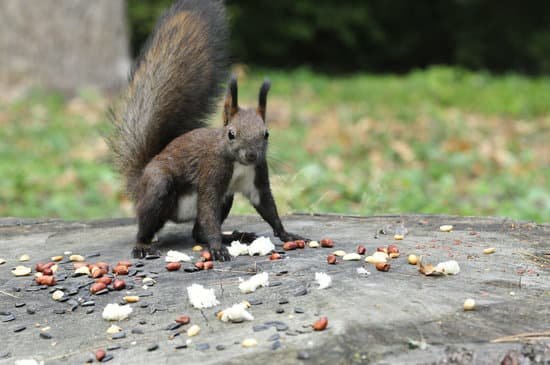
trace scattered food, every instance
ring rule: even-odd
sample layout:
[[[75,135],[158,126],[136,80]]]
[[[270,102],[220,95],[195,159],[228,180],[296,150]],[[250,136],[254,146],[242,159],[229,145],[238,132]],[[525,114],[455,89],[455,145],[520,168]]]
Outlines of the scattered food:
[[[124,296],[123,299],[126,303],[134,303],[138,302],[140,298],[138,297],[140,296]]]
[[[336,256],[331,254],[327,256],[327,263],[330,264],[336,264],[337,260]]]
[[[195,252],[199,252],[203,250],[203,247],[199,245],[196,245],[192,247],[192,251]]]
[[[30,267],[21,266],[17,266],[16,268],[11,271],[14,276],[26,276],[30,274],[32,270]]]
[[[119,279],[115,279],[113,283],[113,289],[118,291],[124,289],[126,286],[126,284],[124,280]],[[103,279],[103,281],[102,282],[107,285],[111,282],[111,279],[108,277],[104,277],[99,280]],[[109,281],[109,283],[105,283],[105,281]]]
[[[56,285],[56,281],[54,276],[50,275],[44,275],[40,274],[42,275],[36,277],[35,280],[39,285],[43,285],[52,286]],[[41,273],[36,273],[39,274]]]
[[[53,256],[52,255],[51,260],[57,262],[62,260],[63,258],[63,256],[61,255],[57,255],[59,256]]]
[[[119,275],[127,275],[129,271],[128,268],[128,266],[120,265],[118,265],[114,267],[112,271],[113,271],[114,274]]]
[[[176,271],[180,269],[181,268],[181,264],[178,260],[177,262],[168,262],[166,266],[166,269],[169,271]]]
[[[268,276],[268,272],[263,272],[253,276],[249,279],[245,281],[243,279],[239,278],[240,281],[239,288],[242,293],[250,293],[255,291],[260,286],[264,287],[269,285]]]
[[[294,250],[297,249],[298,246],[297,246],[296,242],[292,241],[288,241],[283,244],[283,249],[286,251],[290,250]]]
[[[334,245],[334,243],[332,239],[328,238],[322,238],[320,242],[321,246],[327,248],[332,248]]]
[[[122,331],[122,328],[113,324],[106,330],[106,333],[111,335],[114,334],[118,333]]]
[[[362,245],[358,245],[356,249],[356,252],[360,255],[365,255],[367,251],[366,252],[366,248]]]
[[[188,324],[190,321],[190,317],[186,315],[183,315],[176,318],[175,322],[183,325]]]
[[[236,257],[240,255],[246,255],[248,252],[248,247],[246,244],[242,244],[238,241],[233,241],[228,249],[229,252],[232,257]]]
[[[342,257],[346,255],[346,252],[342,250],[337,250],[333,252],[333,255],[340,257]]]
[[[407,258],[409,264],[414,265],[416,265],[418,262],[418,256],[417,256],[413,254],[409,254]]]
[[[305,241],[303,240],[296,240],[295,242],[298,248],[300,249],[304,249],[305,247]]]
[[[464,301],[463,307],[464,311],[470,311],[475,310],[475,308],[476,304],[474,299],[469,298]]]
[[[276,249],[269,237],[262,236],[255,239],[248,247],[248,254],[251,256],[257,255],[264,256],[270,253]]]
[[[19,261],[23,262],[28,261],[30,260],[30,256],[26,254],[24,254],[19,257]]]
[[[242,302],[234,305],[221,311],[217,313],[217,318],[224,322],[241,322],[245,320],[250,321],[254,320],[254,318],[246,309],[250,307],[250,304],[247,302]]]
[[[379,262],[375,264],[376,269],[379,271],[385,272],[389,271],[390,267],[390,264],[386,262]]]
[[[95,357],[98,362],[101,362],[105,357],[106,353],[103,349],[99,349],[95,351]]]
[[[365,259],[366,262],[375,264],[378,263],[386,263],[389,257],[386,253],[381,251],[376,251],[378,252],[373,253],[373,255],[367,256]]]
[[[395,245],[392,244],[387,247],[387,253],[390,258],[395,258],[399,257],[400,253],[399,248]]]
[[[309,247],[312,248],[318,248],[320,245],[318,241],[310,241],[308,244]]]
[[[64,297],[65,296],[64,292],[60,290],[56,290],[52,295],[52,299],[56,301],[58,301]]]
[[[357,273],[357,274],[362,275],[370,275],[370,272],[363,267],[360,267],[356,269]]]
[[[451,232],[453,230],[453,226],[451,225],[444,225],[440,226],[440,231],[443,232]]]
[[[6,261],[5,259],[1,258],[0,259],[0,265],[4,264]]]
[[[187,333],[188,337],[192,337],[198,335],[201,329],[198,325],[194,324],[196,325],[191,326],[187,331]]]
[[[186,254],[185,253],[173,250],[171,250],[167,252],[165,259],[166,262],[182,262],[180,261],[187,262],[191,262],[191,257]]]
[[[257,340],[253,338],[248,338],[242,341],[242,347],[247,348],[249,348],[257,346],[258,344]]]
[[[315,272],[315,279],[319,285],[318,289],[324,289],[330,287],[332,283],[332,279],[328,274],[324,273],[317,272],[316,274]]]
[[[91,274],[90,270],[87,266],[83,266],[75,270],[74,274],[77,275],[85,275],[90,276]]]
[[[100,282],[96,282],[90,286],[90,292],[93,294],[95,294],[105,289],[106,289],[106,285],[104,283]]]
[[[402,240],[404,239],[404,235],[400,234],[395,234],[394,236],[394,240]]]
[[[74,254],[76,255],[70,255],[69,260],[73,262],[84,262],[85,259],[84,258],[82,255],[78,255]]]
[[[312,326],[315,331],[322,331],[327,327],[328,323],[328,318],[326,317],[321,317],[321,318],[314,322]]]
[[[275,252],[271,254],[270,259],[271,260],[280,260],[282,257],[279,253]]]
[[[205,261],[203,266],[204,270],[208,270],[213,269],[214,264],[213,263],[212,261]]]
[[[357,253],[348,253],[343,256],[343,260],[346,261],[357,261],[361,259],[361,256]]]
[[[116,303],[111,303],[106,306],[103,311],[102,316],[104,320],[111,321],[120,321],[125,319],[129,317],[132,312],[132,308],[128,305],[120,305]]]
[[[190,303],[197,309],[208,308],[218,305],[219,301],[217,300],[213,289],[205,289],[202,285],[193,283],[191,286],[187,287],[188,294]]]
[[[486,254],[491,254],[495,252],[496,250],[496,248],[492,247],[488,248],[487,248],[483,250],[483,253]]]
[[[459,274],[460,268],[457,262],[453,260],[448,261],[437,264],[435,267],[431,264],[425,264],[419,259],[419,271],[423,274],[427,276],[434,275],[454,275]]]

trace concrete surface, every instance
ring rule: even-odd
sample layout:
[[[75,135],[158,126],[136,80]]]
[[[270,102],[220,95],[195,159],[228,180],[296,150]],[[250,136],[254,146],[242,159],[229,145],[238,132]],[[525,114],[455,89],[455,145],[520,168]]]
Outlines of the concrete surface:
[[[144,261],[143,272],[156,276],[157,284],[148,290],[142,289],[137,276],[125,278],[129,284],[137,281],[134,290],[92,296],[84,286],[72,299],[88,298],[95,300],[95,312],[86,314],[89,307],[78,307],[71,313],[69,302],[59,303],[51,299],[50,288],[32,291],[33,277],[13,277],[10,271],[21,254],[28,254],[32,259],[24,265],[31,266],[67,251],[84,255],[101,254],[87,260],[113,263],[129,257],[136,228],[131,220],[71,221],[0,218],[0,257],[8,261],[0,267],[0,311],[13,313],[17,320],[0,323],[0,364],[10,364],[19,359],[34,359],[50,364],[83,364],[96,349],[118,344],[121,348],[106,352],[113,356],[112,364],[199,364],[353,364],[499,364],[507,353],[521,364],[550,363],[550,286],[549,275],[550,261],[549,226],[497,218],[479,218],[417,215],[362,217],[291,215],[283,219],[288,230],[315,239],[329,237],[335,240],[334,249],[322,248],[290,251],[284,260],[269,261],[267,257],[240,257],[228,263],[216,263],[213,271],[189,272],[166,272],[164,258]],[[353,252],[358,244],[366,245],[368,253],[392,243],[397,244],[402,255],[392,261],[390,272],[380,272],[362,260],[328,265],[325,257],[335,249]],[[112,341],[105,331],[110,325],[100,317],[105,304],[119,302],[125,294],[153,293],[132,306],[135,310],[128,320],[116,323],[126,332],[126,338]],[[427,277],[406,262],[407,253],[416,253],[432,263],[455,259],[462,269],[457,276]],[[168,225],[160,235],[160,250],[176,249],[191,254],[190,225]],[[193,283],[199,283],[214,289],[221,304],[211,309],[196,310],[189,303],[185,287]],[[244,300],[263,302],[249,308],[256,320],[242,323],[223,323],[216,319],[215,312]],[[278,286],[262,288],[251,294],[240,294],[237,280],[257,271],[266,271]],[[186,349],[174,349],[187,341],[187,335],[172,336],[190,325],[171,331],[166,329],[180,314],[188,314],[203,329]],[[223,229],[238,229],[272,236],[266,224],[257,217],[236,216],[229,219]],[[315,272],[326,272],[332,276],[333,287],[319,291],[314,281]],[[492,343],[497,338],[531,332],[536,340],[528,344],[519,341]],[[270,321],[282,321],[290,328],[279,331],[273,327],[255,333],[252,327]],[[328,316],[329,326],[324,332],[311,332],[310,324],[321,316]],[[67,289],[86,283],[90,279],[70,276],[60,285]],[[394,241],[392,230],[402,223],[409,232],[403,241]],[[478,310],[465,313],[461,307],[465,298],[475,298]],[[257,338],[258,347],[246,349],[239,344],[246,338]],[[269,336],[280,334],[281,348],[272,351]],[[425,342],[427,349],[410,349],[409,340]],[[51,340],[39,338],[40,328],[50,327]],[[452,224],[455,229],[449,233],[439,232],[439,225]],[[485,247],[496,247],[496,253],[487,256],[481,252]],[[71,272],[71,263],[65,263],[58,273]],[[371,275],[358,275],[356,269],[365,266]],[[196,350],[196,344],[210,344],[209,350]],[[296,292],[307,287],[307,295],[295,296]],[[55,309],[67,309],[65,314],[54,314]],[[154,351],[146,351],[153,344],[160,346]],[[132,329],[141,329],[143,334],[130,333]],[[13,330],[23,325],[26,329],[17,333]],[[294,313],[296,307],[301,307],[305,313]],[[36,314],[27,314],[27,308],[35,309]],[[221,351],[214,347],[221,344],[227,348]],[[279,304],[280,299],[288,299],[288,304]],[[284,313],[276,313],[277,308],[284,308]],[[146,309],[139,306],[144,302],[149,304]],[[26,304],[16,309],[16,303]],[[379,234],[385,228],[388,234]]]

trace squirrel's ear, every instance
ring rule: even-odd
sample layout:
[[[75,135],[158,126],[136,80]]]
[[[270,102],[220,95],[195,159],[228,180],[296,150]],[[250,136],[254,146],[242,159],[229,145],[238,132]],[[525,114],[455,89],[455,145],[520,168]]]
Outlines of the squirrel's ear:
[[[257,111],[260,115],[264,121],[265,122],[266,107],[267,97],[268,92],[271,86],[271,84],[270,80],[266,78],[262,84],[260,88],[259,97],[259,102],[258,106]]]
[[[227,125],[232,117],[238,112],[238,91],[237,80],[235,76],[233,75],[230,80],[224,104],[223,119],[224,125]]]

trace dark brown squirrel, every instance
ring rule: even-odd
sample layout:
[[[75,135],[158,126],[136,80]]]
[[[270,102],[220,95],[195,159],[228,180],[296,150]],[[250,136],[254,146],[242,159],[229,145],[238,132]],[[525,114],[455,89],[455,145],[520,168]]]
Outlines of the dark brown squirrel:
[[[135,203],[138,225],[137,242],[133,252],[135,258],[158,252],[151,245],[152,239],[167,221],[181,222],[194,221],[193,237],[196,242],[208,244],[214,260],[229,260],[230,256],[222,241],[242,237],[249,241],[256,237],[253,233],[244,234],[236,233],[224,238],[220,226],[229,214],[235,192],[245,195],[261,216],[272,228],[275,235],[283,241],[304,239],[298,235],[287,232],[282,225],[270,188],[266,155],[269,134],[265,123],[267,95],[271,84],[266,79],[260,88],[258,108],[253,109],[241,109],[238,104],[236,78],[231,78],[226,94],[223,112],[223,128],[208,128],[205,120],[214,108],[228,74],[229,65],[226,48],[228,35],[224,5],[219,1],[203,0],[179,0],[160,18],[136,63],[131,76],[125,103],[121,113],[113,113],[114,131],[107,139],[115,157],[116,165],[125,179],[127,193]]]

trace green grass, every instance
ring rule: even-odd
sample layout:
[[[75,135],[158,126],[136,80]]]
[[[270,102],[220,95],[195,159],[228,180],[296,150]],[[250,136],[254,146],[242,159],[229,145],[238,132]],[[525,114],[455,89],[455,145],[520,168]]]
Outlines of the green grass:
[[[541,222],[550,222],[550,148],[550,79],[518,76],[495,76],[442,67],[434,67],[426,71],[417,71],[404,76],[358,75],[337,78],[316,74],[304,69],[291,72],[238,69],[240,85],[239,98],[243,106],[255,104],[259,86],[265,74],[271,78],[273,86],[268,101],[268,121],[271,130],[270,161],[274,194],[282,212],[298,211],[333,212],[364,214],[402,213],[406,212],[504,216]],[[88,92],[68,101],[54,94],[32,93],[16,101],[0,102],[0,139],[8,142],[0,144],[0,216],[45,216],[69,218],[111,217],[131,214],[131,207],[120,191],[119,179],[110,166],[109,155],[98,133],[105,124],[105,111],[108,101],[96,94]],[[251,208],[241,199],[236,202],[234,213],[252,213]],[[214,119],[217,124],[221,118],[217,114]]]

